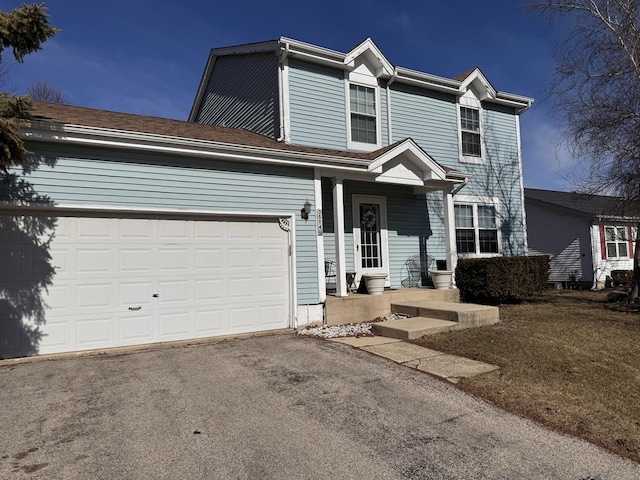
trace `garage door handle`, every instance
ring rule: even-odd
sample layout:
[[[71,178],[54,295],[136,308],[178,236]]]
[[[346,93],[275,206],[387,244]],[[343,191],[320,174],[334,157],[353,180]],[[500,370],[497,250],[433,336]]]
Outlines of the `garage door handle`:
[[[140,306],[136,306],[138,307],[129,307],[130,312],[131,311],[134,311],[141,310],[142,307]]]

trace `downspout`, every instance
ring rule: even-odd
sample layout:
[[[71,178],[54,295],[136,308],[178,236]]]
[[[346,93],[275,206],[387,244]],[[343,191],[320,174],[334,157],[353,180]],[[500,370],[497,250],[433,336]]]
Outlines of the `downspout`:
[[[388,144],[393,144],[392,128],[391,109],[390,86],[396,79],[398,75],[396,66],[394,68],[394,72],[390,79],[386,85],[386,93],[387,91],[386,100],[387,106],[388,140]]]
[[[284,115],[285,117],[284,106],[284,69],[285,63],[288,57],[289,49],[289,44],[290,43],[286,42],[280,59],[278,71],[279,95],[279,104],[280,126],[280,136],[275,140],[279,142],[283,142],[286,137],[285,126],[285,122]]]
[[[462,183],[460,184],[452,190],[451,194],[454,196],[463,188],[468,184],[469,178],[464,178]]]

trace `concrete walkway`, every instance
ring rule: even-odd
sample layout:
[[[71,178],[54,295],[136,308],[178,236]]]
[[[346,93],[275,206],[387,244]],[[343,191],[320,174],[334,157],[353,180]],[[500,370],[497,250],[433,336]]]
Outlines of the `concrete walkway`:
[[[370,337],[353,337],[333,338],[328,340],[335,342],[346,344],[409,367],[438,376],[454,383],[458,382],[460,378],[466,378],[497,370],[497,366],[457,356],[446,354],[397,339],[378,336]]]

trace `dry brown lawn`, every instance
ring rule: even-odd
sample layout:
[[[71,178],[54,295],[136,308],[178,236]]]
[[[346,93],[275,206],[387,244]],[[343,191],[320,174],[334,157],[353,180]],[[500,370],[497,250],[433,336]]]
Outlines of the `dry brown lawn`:
[[[550,290],[522,304],[500,306],[501,323],[491,326],[423,337],[416,342],[431,348],[498,365],[499,371],[464,380],[459,384],[464,390],[495,403],[503,408],[533,419],[557,430],[581,437],[619,454],[640,461],[640,313],[619,309],[607,303],[605,292]]]

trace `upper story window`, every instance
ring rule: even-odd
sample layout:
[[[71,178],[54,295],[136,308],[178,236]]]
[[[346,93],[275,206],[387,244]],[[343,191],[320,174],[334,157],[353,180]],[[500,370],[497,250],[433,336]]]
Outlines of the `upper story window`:
[[[472,203],[464,203],[454,205],[456,232],[456,245],[458,254],[495,254],[499,253],[499,243],[497,223],[496,208],[494,205],[484,205]]]
[[[350,111],[350,116],[351,142],[370,144],[376,145],[378,143],[377,139],[376,96],[376,89],[356,84],[349,84]]]
[[[461,135],[462,147],[462,154],[465,156],[481,157],[482,153],[480,127],[480,112],[478,109],[460,106]]]
[[[606,258],[629,258],[629,229],[625,226],[604,226],[604,237],[606,248]]]

